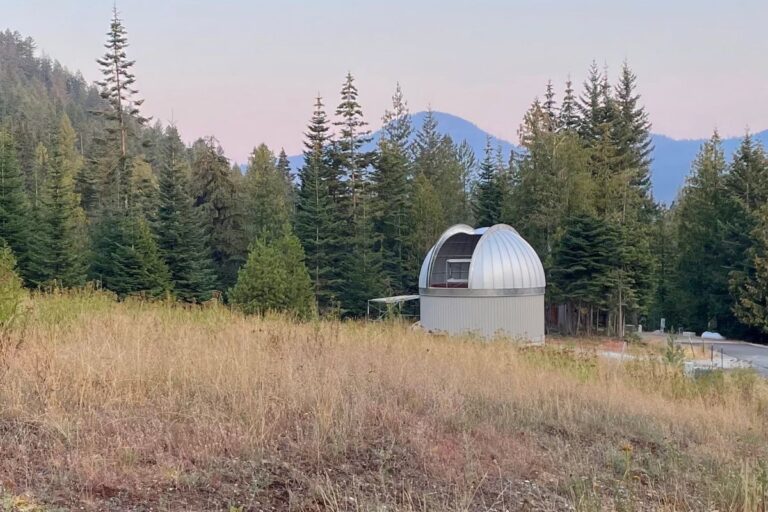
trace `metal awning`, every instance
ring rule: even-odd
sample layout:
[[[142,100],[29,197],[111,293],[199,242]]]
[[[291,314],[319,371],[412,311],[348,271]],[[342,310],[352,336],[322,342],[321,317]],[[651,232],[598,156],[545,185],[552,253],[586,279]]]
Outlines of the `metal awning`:
[[[370,299],[367,302],[367,307],[366,318],[370,319],[371,313],[371,306],[373,305],[377,318],[381,318],[385,314],[387,310],[393,310],[388,306],[392,306],[402,312],[402,305],[406,302],[418,300],[420,296],[418,295],[400,295],[398,296],[385,297]]]
[[[419,295],[398,295],[400,296],[395,296],[379,298],[369,299],[369,302],[378,303],[391,304],[395,304],[415,300],[419,299]]]

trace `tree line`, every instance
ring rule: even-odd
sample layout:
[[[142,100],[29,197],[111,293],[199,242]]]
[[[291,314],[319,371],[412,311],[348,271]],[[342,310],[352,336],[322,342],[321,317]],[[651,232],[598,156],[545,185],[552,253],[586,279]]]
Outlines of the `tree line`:
[[[763,149],[748,136],[731,162],[726,163],[716,134],[703,148],[677,201],[668,207],[655,203],[650,190],[651,126],[637,90],[636,77],[625,62],[615,83],[593,62],[579,94],[569,79],[560,96],[550,81],[525,114],[519,129],[520,150],[506,156],[489,139],[482,155],[475,155],[469,145],[441,133],[436,117],[428,111],[422,126],[414,127],[402,90],[397,86],[375,145],[351,73],[344,78],[335,109],[317,97],[305,132],[303,163],[295,176],[284,151],[277,154],[261,143],[251,152],[245,173],[230,162],[213,136],[185,145],[176,129],[143,117],[125,28],[115,11],[100,60],[103,79],[92,86],[48,58],[35,56],[34,41],[8,31],[0,34],[0,212],[0,238],[14,253],[26,287],[79,287],[91,281],[122,296],[171,297],[195,303],[218,297],[253,313],[285,309],[301,316],[324,315],[361,316],[368,298],[416,292],[418,272],[424,255],[446,227],[459,221],[473,225],[512,224],[541,256],[548,278],[547,300],[550,325],[574,334],[602,332],[623,335],[625,323],[656,326],[662,316],[670,326],[756,337],[768,331],[768,253],[767,224],[768,164]]]

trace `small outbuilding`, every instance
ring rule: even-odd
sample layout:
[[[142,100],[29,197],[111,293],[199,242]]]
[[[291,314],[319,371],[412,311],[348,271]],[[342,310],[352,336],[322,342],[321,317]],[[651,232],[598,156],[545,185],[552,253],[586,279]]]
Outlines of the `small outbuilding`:
[[[511,226],[500,224],[487,228],[475,228],[459,223],[447,229],[428,253],[422,265],[419,280],[421,326],[430,331],[452,334],[473,333],[486,338],[501,336],[536,343],[544,343],[545,323],[544,298],[546,282],[542,264],[534,249]]]

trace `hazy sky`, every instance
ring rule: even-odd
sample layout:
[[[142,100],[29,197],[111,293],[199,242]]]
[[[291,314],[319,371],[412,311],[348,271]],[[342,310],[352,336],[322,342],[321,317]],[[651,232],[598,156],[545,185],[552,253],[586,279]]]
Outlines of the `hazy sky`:
[[[524,111],[550,77],[560,89],[569,74],[579,86],[592,59],[608,66],[612,79],[625,58],[639,76],[639,88],[656,131],[678,138],[707,137],[716,126],[724,136],[768,129],[768,1],[756,0],[734,2],[695,0],[635,1],[552,1],[348,0],[286,1],[224,0],[119,0],[118,6],[127,29],[139,87],[146,100],[144,113],[167,122],[173,116],[187,142],[207,133],[217,135],[229,157],[244,162],[250,149],[259,142],[298,153],[315,94],[322,94],[331,112],[338,102],[338,90],[348,69],[356,76],[364,112],[374,128],[389,103],[396,81],[400,82],[413,112],[431,107],[465,117],[495,135],[516,142],[516,132]],[[1,25],[33,37],[41,50],[92,80],[99,78],[95,58],[102,53],[113,0],[0,0]]]

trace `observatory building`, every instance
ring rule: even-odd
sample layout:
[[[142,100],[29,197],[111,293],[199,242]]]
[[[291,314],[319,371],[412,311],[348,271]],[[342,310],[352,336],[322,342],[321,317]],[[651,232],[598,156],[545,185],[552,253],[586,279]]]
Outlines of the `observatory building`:
[[[459,223],[447,229],[428,253],[422,265],[419,280],[419,295],[422,327],[430,331],[453,334],[474,333],[485,338],[500,336],[537,343],[544,343],[544,310],[545,276],[542,264],[534,249],[511,226],[500,224],[487,228],[474,228]]]

